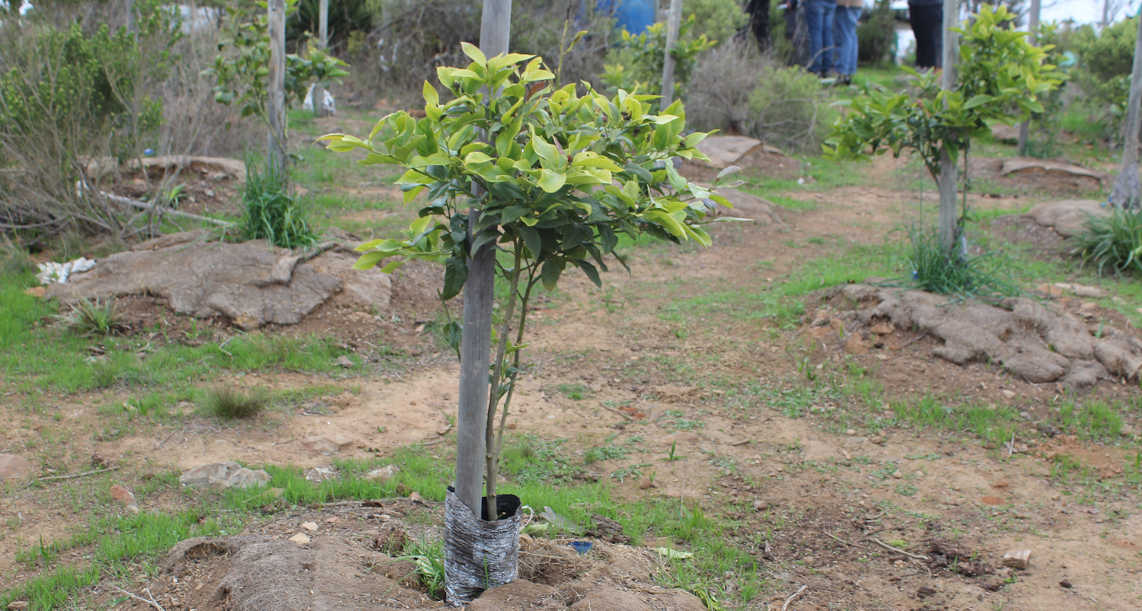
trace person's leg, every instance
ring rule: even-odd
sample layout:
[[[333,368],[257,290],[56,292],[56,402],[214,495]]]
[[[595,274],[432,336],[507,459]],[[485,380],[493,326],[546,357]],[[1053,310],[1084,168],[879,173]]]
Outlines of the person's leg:
[[[822,60],[823,36],[823,31],[827,24],[824,20],[824,14],[825,0],[807,0],[805,16],[809,39],[809,61],[808,70],[821,75],[826,64]]]
[[[831,70],[836,70],[836,65],[833,60],[836,49],[834,34],[834,19],[837,6],[834,0],[826,0],[822,12],[823,19],[822,38],[821,69],[820,73],[823,77]]]
[[[909,4],[909,21],[915,38],[916,54],[916,68],[925,68],[933,66],[930,54],[931,45],[930,36],[930,30],[925,19],[927,6],[916,6]]]
[[[838,6],[835,18],[837,37],[836,43],[839,49],[836,69],[844,77],[851,77],[855,72],[857,67],[859,42],[857,35],[857,28],[862,7]]]

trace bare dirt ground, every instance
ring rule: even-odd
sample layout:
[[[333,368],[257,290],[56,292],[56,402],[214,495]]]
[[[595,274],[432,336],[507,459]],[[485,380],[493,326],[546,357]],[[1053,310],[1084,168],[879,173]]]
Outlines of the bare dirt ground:
[[[535,313],[528,354],[533,366],[521,383],[510,420],[513,432],[566,441],[563,449],[577,455],[614,439],[641,439],[639,452],[588,466],[600,478],[625,470],[631,477],[610,477],[622,496],[680,498],[726,512],[737,524],[724,535],[755,554],[769,589],[750,607],[780,609],[786,597],[807,585],[790,609],[1134,609],[1142,607],[1142,509],[1137,489],[1122,486],[1121,470],[1136,455],[1141,413],[1127,414],[1123,444],[1100,444],[1062,435],[1015,437],[1008,447],[987,446],[968,434],[930,429],[868,426],[891,415],[887,402],[879,413],[852,396],[821,393],[803,413],[784,408],[780,393],[804,386],[806,371],[822,377],[860,371],[893,401],[931,396],[947,402],[1013,406],[1034,423],[1068,395],[1055,384],[1029,384],[983,362],[960,367],[930,356],[934,340],[898,329],[881,347],[852,352],[843,342],[810,334],[811,308],[798,328],[785,330],[747,312],[761,303],[739,302],[690,315],[675,316],[680,300],[708,293],[754,294],[797,273],[803,261],[861,245],[874,246],[933,200],[891,188],[896,161],[881,158],[872,165],[873,185],[796,195],[819,203],[813,211],[779,211],[785,225],[728,225],[717,230],[710,250],[644,248],[632,258],[632,273],[607,273],[602,290],[573,275]],[[228,460],[257,464],[327,465],[334,459],[383,455],[410,443],[447,441],[459,367],[422,328],[433,317],[430,275],[421,270],[406,297],[389,316],[340,311],[332,304],[292,332],[319,332],[342,338],[362,353],[382,343],[408,355],[399,368],[374,362],[371,375],[337,380],[347,391],[322,398],[320,406],[264,415],[248,423],[224,424],[198,417],[136,430],[103,442],[96,405],[109,401],[103,395],[60,398],[57,418],[21,412],[0,435],[0,447],[19,448],[50,426],[69,438],[61,464],[79,470],[96,456],[131,472],[154,472]],[[49,498],[17,489],[0,500],[0,513],[11,524],[0,544],[0,588],[15,585],[28,574],[13,558],[20,549],[70,532],[70,512]],[[251,374],[221,380],[240,386],[297,387],[331,382],[325,376]],[[1136,397],[1138,384],[1106,381],[1084,396],[1114,399]],[[1090,470],[1080,483],[1053,476],[1060,455]],[[1026,197],[979,198],[972,203],[984,208],[1018,209],[1034,202]],[[1002,567],[1001,556],[1013,549],[1031,549],[1031,565],[1026,571]],[[290,515],[251,532],[290,535],[301,517]],[[1007,220],[996,233],[1013,241],[1036,231]],[[303,516],[320,522],[348,518],[331,511]],[[351,529],[332,529],[335,540],[353,541]],[[559,388],[582,388],[574,398]],[[676,447],[678,460],[663,460]]]

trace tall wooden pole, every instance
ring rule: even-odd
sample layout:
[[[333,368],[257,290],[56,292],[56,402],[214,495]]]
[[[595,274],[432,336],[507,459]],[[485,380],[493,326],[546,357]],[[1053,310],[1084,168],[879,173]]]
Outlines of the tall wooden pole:
[[[939,197],[938,230],[941,247],[948,252],[954,247],[956,223],[956,200],[958,175],[956,162],[946,149],[942,149],[940,156],[940,174],[938,180]],[[943,0],[942,72],[941,89],[950,90],[956,88],[956,61],[958,57],[958,38],[955,32],[951,31],[958,23],[958,0]]]
[[[1109,199],[1112,205],[1124,208],[1137,208],[1139,204],[1140,190],[1138,167],[1140,108],[1142,104],[1142,19],[1140,17],[1134,54],[1127,114],[1124,124],[1123,135],[1123,147],[1121,168]]]
[[[319,5],[319,25],[318,40],[321,51],[326,51],[328,44],[328,10],[329,0],[320,0]],[[312,98],[314,105],[314,114],[318,117],[323,117],[327,115],[326,109],[324,103],[325,91],[322,83],[318,82],[314,84]]]
[[[494,297],[495,244],[487,244],[471,255],[468,261],[468,273],[463,292],[464,298],[457,434],[456,494],[476,515],[480,515],[485,463],[489,449],[485,442],[488,403],[492,313]],[[510,33],[511,0],[484,0],[481,26],[480,49],[489,57],[507,52]],[[479,218],[479,209],[474,205],[469,211],[469,239],[474,239],[475,228]]]
[[[267,159],[269,172],[284,182],[286,178],[286,131],[284,80],[285,76],[285,7],[284,0],[268,0],[268,15],[270,43],[270,59],[268,83],[267,110],[269,129],[267,147]]]
[[[667,34],[663,68],[661,92],[661,108],[664,109],[672,103],[674,90],[674,76],[675,64],[672,51],[677,41],[682,9],[682,0],[671,0],[667,24]]]
[[[1028,29],[1030,38],[1032,42],[1036,42],[1037,38],[1037,32],[1040,24],[1041,0],[1031,0],[1031,4],[1028,21]],[[1030,118],[1022,122],[1019,127],[1018,142],[1018,151],[1020,156],[1026,156],[1028,151],[1029,129]]]

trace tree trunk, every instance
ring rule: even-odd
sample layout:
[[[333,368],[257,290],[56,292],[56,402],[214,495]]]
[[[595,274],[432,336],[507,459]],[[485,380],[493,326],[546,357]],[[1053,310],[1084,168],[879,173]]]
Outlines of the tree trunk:
[[[666,48],[664,54],[660,108],[665,109],[673,102],[675,61],[672,54],[672,50],[677,41],[682,9],[682,0],[671,0],[667,24]]]
[[[1139,204],[1140,187],[1138,172],[1139,122],[1140,105],[1142,105],[1142,19],[1139,19],[1139,28],[1135,47],[1127,112],[1123,132],[1123,147],[1121,168],[1109,199],[1110,204],[1123,208],[1136,208]]]
[[[319,5],[319,27],[318,40],[321,51],[326,51],[328,44],[328,6],[329,0],[320,0]],[[321,82],[316,82],[313,88],[312,97],[314,108],[314,114],[318,117],[323,117],[328,114],[324,105],[325,90]]]
[[[1028,24],[1028,30],[1030,34],[1030,38],[1032,42],[1037,42],[1037,32],[1040,22],[1041,4],[1041,0],[1031,0]],[[1018,151],[1020,156],[1026,156],[1028,151],[1029,127],[1030,119],[1022,121],[1019,127],[1018,142]]]
[[[954,159],[946,148],[941,151],[940,160],[940,174],[938,181],[940,199],[939,203],[938,228],[941,247],[947,251],[953,249],[956,236],[956,215],[957,167]],[[941,88],[949,91],[956,87],[956,64],[958,57],[958,36],[950,30],[958,25],[958,0],[944,0],[943,5],[942,76]]]
[[[269,127],[267,146],[267,160],[269,172],[285,184],[286,180],[286,149],[284,80],[285,76],[285,0],[268,0],[268,17],[271,54],[268,79],[267,116]]]
[[[481,514],[481,504],[487,448],[485,443],[488,403],[490,344],[495,266],[495,244],[487,244],[471,255],[468,262],[468,274],[464,289],[464,306],[461,345],[461,373],[459,391],[457,456],[455,489],[459,498],[477,515]],[[510,31],[511,0],[484,0],[480,39],[481,50],[490,57],[507,51]],[[469,210],[469,238],[474,239],[474,230],[479,217],[479,210],[475,206]]]

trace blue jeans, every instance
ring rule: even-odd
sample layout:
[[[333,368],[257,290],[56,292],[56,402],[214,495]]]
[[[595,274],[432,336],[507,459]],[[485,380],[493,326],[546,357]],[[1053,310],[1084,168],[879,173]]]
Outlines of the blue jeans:
[[[835,69],[840,75],[851,77],[856,72],[858,57],[858,49],[857,26],[863,7],[837,6],[834,19],[836,47],[832,62]]]
[[[810,63],[808,70],[823,76],[831,67],[832,50],[834,45],[833,36],[833,27],[834,13],[837,7],[836,0],[808,0],[806,4],[806,22],[809,38],[809,51]]]

